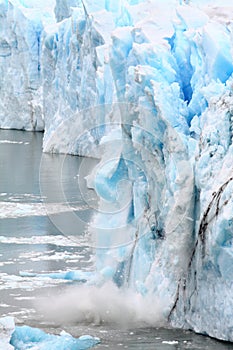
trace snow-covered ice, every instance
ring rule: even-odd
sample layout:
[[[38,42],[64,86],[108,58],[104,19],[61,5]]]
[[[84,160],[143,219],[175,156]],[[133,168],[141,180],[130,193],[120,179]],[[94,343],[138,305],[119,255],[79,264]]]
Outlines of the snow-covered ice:
[[[7,317],[3,318],[0,318],[0,335],[1,339],[0,346],[0,350],[12,350],[15,348],[11,345],[10,344],[10,340],[15,328],[14,319],[11,317]]]

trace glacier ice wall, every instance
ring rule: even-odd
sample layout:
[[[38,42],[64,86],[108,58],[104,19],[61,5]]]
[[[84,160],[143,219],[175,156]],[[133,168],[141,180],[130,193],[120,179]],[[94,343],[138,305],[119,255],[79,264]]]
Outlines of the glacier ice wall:
[[[74,126],[78,133],[108,122],[120,123],[120,138],[102,137],[100,142],[94,143],[97,150],[105,143],[107,151],[93,176],[92,183],[100,197],[99,212],[93,219],[92,228],[96,241],[97,269],[103,279],[113,279],[118,286],[133,288],[143,294],[154,292],[159,302],[166,300],[167,307],[163,315],[175,326],[191,328],[218,338],[232,340],[231,306],[232,302],[232,280],[229,271],[232,256],[231,201],[230,179],[231,111],[230,104],[232,64],[232,24],[228,21],[225,8],[218,8],[219,15],[208,6],[204,12],[197,7],[171,5],[170,12],[160,3],[150,3],[150,10],[143,2],[132,4],[123,1],[119,7],[110,2],[101,11],[92,13],[91,20],[84,11],[74,10],[71,17],[57,26],[57,43],[50,52],[44,48],[45,63],[51,53],[54,69],[49,69],[48,73],[56,71],[46,92],[45,102],[49,112],[45,111],[48,129],[45,135],[45,150],[63,150],[68,147],[70,152],[85,153],[68,139]],[[59,121],[67,121],[63,124],[66,131],[46,143]],[[114,106],[118,102],[117,114],[112,106],[109,111],[89,107],[102,104]],[[73,43],[77,41],[76,27],[82,38],[74,50]],[[93,140],[87,132],[84,143],[91,144]],[[57,90],[63,102],[54,102]],[[73,115],[74,111],[85,109],[89,112]],[[68,51],[61,52],[60,42],[64,48],[68,44]],[[55,104],[55,111],[49,111]],[[217,220],[212,218],[217,212]],[[114,153],[116,146],[120,151]],[[51,101],[46,98],[51,95]]]
[[[0,16],[1,20],[0,33],[0,74],[1,78],[0,83],[0,128],[10,128],[30,130],[44,130],[42,103],[41,78],[41,35],[44,25],[49,23],[54,17],[51,8],[53,1],[49,0],[47,3],[47,7],[34,1],[26,1],[12,0],[13,1],[0,0]]]
[[[100,163],[88,180],[90,186],[94,187],[100,198],[98,210],[90,227],[96,243],[96,267],[102,281],[111,279],[120,287],[132,288],[142,294],[154,293],[159,303],[166,301],[164,316],[173,326],[187,328],[222,339],[233,341],[232,301],[233,297],[231,265],[233,261],[232,238],[232,136],[233,128],[232,81],[233,63],[232,51],[233,25],[229,13],[232,8],[229,1],[215,1],[214,8],[211,1],[141,1],[137,0],[119,1],[78,1],[72,0],[48,2],[48,9],[41,10],[33,1],[0,1],[2,24],[0,66],[1,72],[0,127],[42,129],[45,124],[44,150],[100,157]]]
[[[179,283],[175,304],[175,318],[179,325],[183,325],[182,321],[182,314],[187,326],[192,325],[197,332],[204,332],[217,338],[232,340],[232,278],[231,267],[233,262],[232,249],[232,183],[233,179],[232,174],[232,79],[225,86],[219,82],[205,90],[209,108],[203,113],[200,122],[201,135],[196,164],[196,190],[198,194],[195,243],[190,258],[187,272]],[[208,320],[216,318],[214,322],[210,325]]]
[[[42,58],[43,64],[43,93],[46,98],[44,98],[44,116],[46,127],[45,131],[44,150],[51,151],[62,150],[66,152],[77,154],[85,153],[80,145],[76,145],[78,136],[76,130],[77,127],[79,135],[98,124],[104,124],[106,120],[104,111],[100,112],[101,115],[94,115],[89,107],[105,103],[102,83],[103,73],[100,66],[100,61],[104,55],[104,38],[95,27],[99,24],[88,17],[83,8],[78,8],[73,11],[72,17],[52,27],[50,32],[46,32],[44,43]],[[58,133],[54,134],[54,130],[64,121],[63,127],[67,128],[66,132]],[[108,85],[109,84],[112,91],[113,81],[110,74]],[[112,24],[111,19],[108,19],[110,30],[111,32]],[[71,129],[75,131],[73,138]],[[60,139],[56,139],[55,134]],[[100,58],[98,58],[98,49]],[[101,17],[105,16],[104,12]]]
[[[97,252],[97,268],[106,279],[110,277],[120,286],[128,285],[141,293],[154,293],[160,302],[166,300],[167,306],[164,314],[174,326],[191,328],[218,338],[232,340],[232,278],[228,271],[232,262],[231,193],[231,155],[232,125],[231,114],[232,74],[233,70],[231,45],[232,35],[232,24],[227,24],[208,9],[205,13],[196,8],[184,6],[176,8],[175,19],[171,28],[169,18],[166,26],[154,14],[153,21],[144,17],[140,24],[118,28],[112,33],[112,44],[110,50],[110,63],[118,100],[124,105],[120,108],[123,146],[120,158],[116,159],[115,172],[111,179],[114,184],[109,183],[109,173],[103,165],[102,174],[96,176],[95,186],[102,189],[101,211],[94,220],[94,229],[97,233],[97,244],[100,248]],[[131,193],[127,193],[127,206],[121,204],[121,195],[126,196],[126,187],[119,189],[119,206],[114,213],[115,204],[106,212],[106,203],[113,188],[125,178],[131,183]],[[122,161],[126,169],[123,176]]]

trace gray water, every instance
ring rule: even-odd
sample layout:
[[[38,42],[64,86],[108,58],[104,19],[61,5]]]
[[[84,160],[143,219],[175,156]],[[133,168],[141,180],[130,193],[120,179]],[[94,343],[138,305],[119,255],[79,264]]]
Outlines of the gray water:
[[[48,332],[59,334],[62,329],[77,337],[85,333],[101,338],[101,344],[95,347],[101,349],[143,349],[147,350],[158,349],[166,350],[181,349],[207,349],[211,350],[232,349],[232,344],[224,343],[192,332],[170,329],[142,327],[128,327],[107,323],[79,322],[46,318],[38,309],[38,300],[47,297],[52,303],[55,293],[64,294],[79,283],[57,279],[44,278],[36,274],[68,272],[74,270],[93,271],[93,254],[87,229],[87,224],[93,213],[90,203],[96,199],[92,191],[86,190],[78,174],[88,173],[97,162],[91,159],[84,162],[83,158],[60,155],[42,155],[41,151],[43,134],[26,132],[1,130],[0,135],[0,317],[13,315],[18,325],[25,324],[41,328]],[[30,272],[34,277],[28,276]]]

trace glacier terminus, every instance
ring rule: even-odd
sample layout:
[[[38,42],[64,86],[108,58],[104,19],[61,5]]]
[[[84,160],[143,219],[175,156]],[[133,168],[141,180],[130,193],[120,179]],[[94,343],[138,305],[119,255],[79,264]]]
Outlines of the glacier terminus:
[[[89,227],[95,245],[96,273],[95,282],[101,286],[111,281],[120,289],[131,290],[146,298],[150,296],[162,309],[158,311],[158,320],[176,328],[188,329],[222,340],[233,342],[233,108],[233,6],[230,0],[118,0],[42,0],[0,0],[0,128],[33,131],[44,131],[43,151],[98,158],[99,162],[87,179],[87,185],[95,190],[99,203]],[[97,343],[96,339],[89,338],[85,341],[91,346]],[[23,330],[18,330],[14,336],[24,337]],[[70,342],[76,342],[68,335],[61,335],[62,339],[67,336]]]

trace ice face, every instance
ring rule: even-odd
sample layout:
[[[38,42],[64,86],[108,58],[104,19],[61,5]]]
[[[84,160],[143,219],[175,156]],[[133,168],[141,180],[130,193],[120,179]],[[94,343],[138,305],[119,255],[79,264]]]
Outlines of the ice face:
[[[0,72],[1,76],[0,89],[0,128],[12,128],[30,130],[43,130],[44,128],[41,93],[41,35],[44,25],[49,23],[53,19],[52,7],[54,4],[52,0],[47,1],[45,6],[35,1],[0,1],[1,26],[0,31]]]
[[[203,114],[200,120],[202,133],[198,158],[196,164],[196,191],[198,195],[197,217],[195,243],[189,263],[188,270],[181,287],[180,296],[177,300],[177,312],[176,317],[180,319],[180,313],[185,313],[184,317],[188,325],[192,324],[195,330],[208,333],[215,337],[222,339],[232,339],[231,309],[232,291],[231,287],[232,277],[229,267],[232,263],[232,178],[231,168],[232,150],[232,133],[231,120],[232,107],[231,88],[232,80],[230,78],[226,86],[219,82],[206,89],[206,95],[209,107]],[[213,319],[215,309],[220,318],[215,319],[215,327],[209,325],[207,319]],[[220,320],[224,320],[223,324]]]
[[[101,213],[93,221],[94,230],[97,234],[97,245],[101,247],[97,252],[97,267],[105,277],[106,266],[115,267],[115,272],[110,272],[117,286],[129,285],[142,294],[152,290],[158,299],[158,303],[166,301],[168,307],[163,311],[173,325],[190,328],[223,339],[232,339],[231,302],[232,298],[231,279],[227,271],[232,257],[231,200],[231,122],[232,56],[230,47],[231,33],[221,21],[211,19],[198,8],[184,7],[177,7],[177,19],[173,23],[173,35],[170,26],[159,28],[157,21],[140,21],[140,29],[134,30],[138,26],[116,28],[112,34],[112,45],[110,49],[110,63],[118,100],[127,107],[121,108],[122,137],[123,143],[122,156],[127,168],[127,177],[132,185],[127,201],[130,205],[118,214],[103,214],[106,209],[106,200],[108,193],[106,186],[109,181],[108,170],[100,179],[96,176],[96,185],[101,187],[103,191],[100,206]],[[110,180],[115,181],[114,188],[121,181],[122,169],[117,168]],[[215,320],[216,314],[227,323]],[[153,36],[158,28],[156,40]],[[193,18],[195,12],[198,21]],[[159,44],[154,46],[154,39]]]
[[[229,12],[230,1],[215,1],[215,7],[208,1],[95,1],[65,1],[47,2],[48,9],[38,9],[36,2],[16,1],[8,2],[1,0],[0,5],[2,19],[0,51],[1,87],[1,127],[40,129],[45,125],[44,150],[99,157],[100,163],[88,179],[89,185],[95,189],[100,198],[98,211],[90,225],[96,244],[96,267],[102,281],[111,279],[120,287],[128,287],[144,295],[152,291],[160,304],[167,304],[163,314],[173,326],[188,328],[219,338],[232,341],[232,242],[232,128],[233,117],[232,94],[232,39],[233,27]]]

